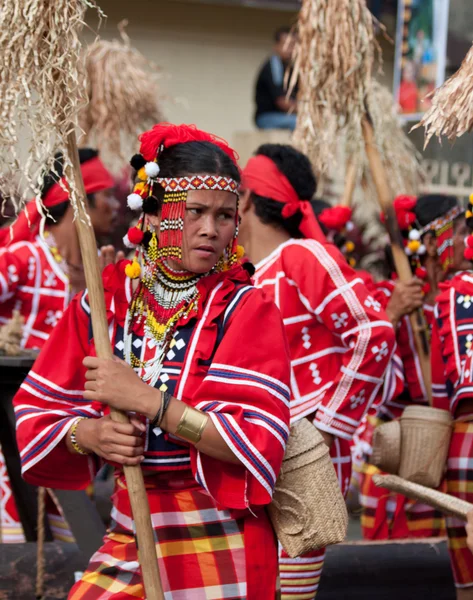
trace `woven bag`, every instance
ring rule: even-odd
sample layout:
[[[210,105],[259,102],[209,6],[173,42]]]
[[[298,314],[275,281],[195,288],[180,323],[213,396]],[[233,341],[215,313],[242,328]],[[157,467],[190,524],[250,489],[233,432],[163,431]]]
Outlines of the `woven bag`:
[[[306,418],[300,420],[292,427],[281,471],[277,481],[272,502],[269,507],[269,514],[280,543],[291,558],[343,541],[346,535],[348,519],[346,506],[329,453],[329,449],[320,433]]]
[[[407,406],[400,419],[401,423],[401,458],[399,470],[399,476],[412,482],[433,488],[439,487],[444,472],[449,448],[452,430],[452,417],[448,411],[425,406]]]
[[[372,451],[370,463],[387,473],[397,474],[399,469],[401,453],[401,429],[400,422],[396,420],[384,423],[374,429],[372,443]]]

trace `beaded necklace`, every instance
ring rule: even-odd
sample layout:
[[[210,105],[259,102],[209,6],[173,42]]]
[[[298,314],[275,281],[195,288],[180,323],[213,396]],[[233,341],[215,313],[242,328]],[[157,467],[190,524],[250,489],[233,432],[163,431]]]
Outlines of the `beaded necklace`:
[[[53,235],[49,230],[44,233],[43,239],[52,255],[55,261],[61,269],[66,275],[69,275],[69,269],[67,263],[60,253]]]
[[[142,279],[133,297],[125,319],[124,340],[124,352],[125,360],[134,368],[144,369],[143,380],[154,387],[159,377],[164,359],[174,335],[177,324],[180,318],[187,317],[198,309],[199,298],[197,284],[201,276],[185,271],[174,271],[163,260],[153,261],[145,250],[144,255],[144,265]],[[145,338],[149,339],[148,347],[154,347],[155,351],[153,358],[145,361],[135,355],[133,349],[133,332],[142,327]]]

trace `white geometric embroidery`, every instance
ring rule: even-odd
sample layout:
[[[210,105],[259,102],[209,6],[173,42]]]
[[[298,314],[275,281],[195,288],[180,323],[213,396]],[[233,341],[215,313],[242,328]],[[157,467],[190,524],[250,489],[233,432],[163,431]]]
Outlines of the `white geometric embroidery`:
[[[34,277],[35,269],[35,260],[33,257],[29,257],[28,264],[28,274],[27,276],[29,280],[33,278]]]
[[[124,347],[124,343],[121,339],[119,342],[117,342],[115,346],[120,352],[123,351]]]
[[[350,408],[353,410],[358,406],[363,404],[366,400],[365,395],[365,390],[361,390],[358,395],[359,396],[353,395],[350,399],[350,403],[351,401]]]
[[[467,350],[471,350],[472,349],[473,341],[473,336],[472,334],[468,334],[466,337],[465,347]]]
[[[338,328],[343,327],[347,324],[349,318],[347,313],[345,312],[344,312],[339,315],[336,313],[331,314],[331,317],[334,322],[334,325],[336,329],[340,329]]]
[[[56,278],[55,273],[49,270],[45,270],[44,273],[46,280],[45,278],[44,285],[46,287],[54,287],[56,284]]]
[[[371,296],[368,296],[364,303],[367,308],[372,308],[376,312],[380,312],[381,308],[381,304],[377,301]]]
[[[376,355],[376,359],[375,357],[376,362],[380,362],[383,358],[385,356],[387,356],[388,352],[388,345],[386,341],[382,341],[381,347],[375,346],[372,349],[372,353]]]
[[[53,327],[55,327],[62,316],[62,311],[56,311],[50,310],[48,311],[47,312],[47,316],[45,320],[45,324],[50,325]]]
[[[457,304],[462,304],[465,309],[468,309],[472,304],[472,297],[469,295],[460,295],[457,300]]]
[[[176,341],[176,345],[175,343],[177,349],[180,350],[185,346],[185,341],[182,339],[180,339]]]
[[[316,385],[318,385],[323,381],[320,377],[320,373],[317,367],[317,363],[312,363],[308,366],[311,372],[313,380]]]
[[[8,268],[8,272],[9,276],[8,276],[10,284],[11,283],[15,283],[19,281],[19,277],[17,273],[17,270],[15,265],[9,265]]]
[[[167,353],[166,358],[170,361],[171,361],[175,358],[176,354],[175,353],[172,349]]]
[[[166,383],[169,379],[169,375],[166,373],[162,373],[160,376],[160,380],[164,383]]]
[[[142,345],[142,340],[141,340],[137,338],[133,343],[133,346],[137,349],[139,349]]]
[[[309,331],[308,327],[303,327],[302,330],[303,347],[308,350],[312,345],[310,341],[312,336],[308,333]]]

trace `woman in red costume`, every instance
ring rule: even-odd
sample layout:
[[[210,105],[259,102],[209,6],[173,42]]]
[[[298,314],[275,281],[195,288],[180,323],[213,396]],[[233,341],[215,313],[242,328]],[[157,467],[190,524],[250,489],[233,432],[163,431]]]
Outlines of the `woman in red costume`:
[[[273,530],[265,513],[282,461],[289,430],[289,362],[281,319],[275,305],[251,285],[249,274],[240,262],[241,250],[237,245],[239,172],[233,151],[222,141],[191,126],[160,124],[142,135],[140,153],[131,159],[139,180],[127,204],[142,213],[137,226],[128,232],[126,242],[137,246],[135,260],[108,266],[103,275],[111,341],[116,358],[110,361],[95,358],[87,292],[77,296],[48,341],[15,400],[19,444],[25,478],[32,483],[69,489],[85,488],[103,459],[117,466],[111,529],[83,576],[70,592],[69,599],[144,598],[128,492],[120,465],[140,465],[143,470],[156,538],[158,561],[166,598],[242,598],[274,600],[277,576],[277,551]],[[132,413],[130,425],[111,422],[109,406]]]

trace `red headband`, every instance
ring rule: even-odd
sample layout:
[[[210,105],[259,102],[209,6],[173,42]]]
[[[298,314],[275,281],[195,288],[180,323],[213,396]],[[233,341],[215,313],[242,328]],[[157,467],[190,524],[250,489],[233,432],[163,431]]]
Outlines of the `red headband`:
[[[25,209],[18,217],[11,227],[12,231],[12,237],[10,233],[10,228],[0,229],[0,246],[6,246],[21,241],[32,241],[38,235],[41,221],[41,215],[35,201],[31,201],[26,205]],[[94,157],[81,165],[81,171],[84,182],[86,193],[89,194],[114,187],[115,183],[112,177],[98,157]],[[69,198],[69,193],[58,184],[54,184],[48,191],[43,199],[43,203],[46,208],[51,208],[65,201]],[[62,181],[67,187],[64,177]]]
[[[282,215],[286,219],[299,212],[303,216],[299,229],[304,237],[324,241],[325,239],[309,201],[300,199],[289,181],[270,158],[262,155],[258,155],[249,159],[248,163],[242,173],[242,190],[249,189],[257,195],[271,199],[284,204]]]

